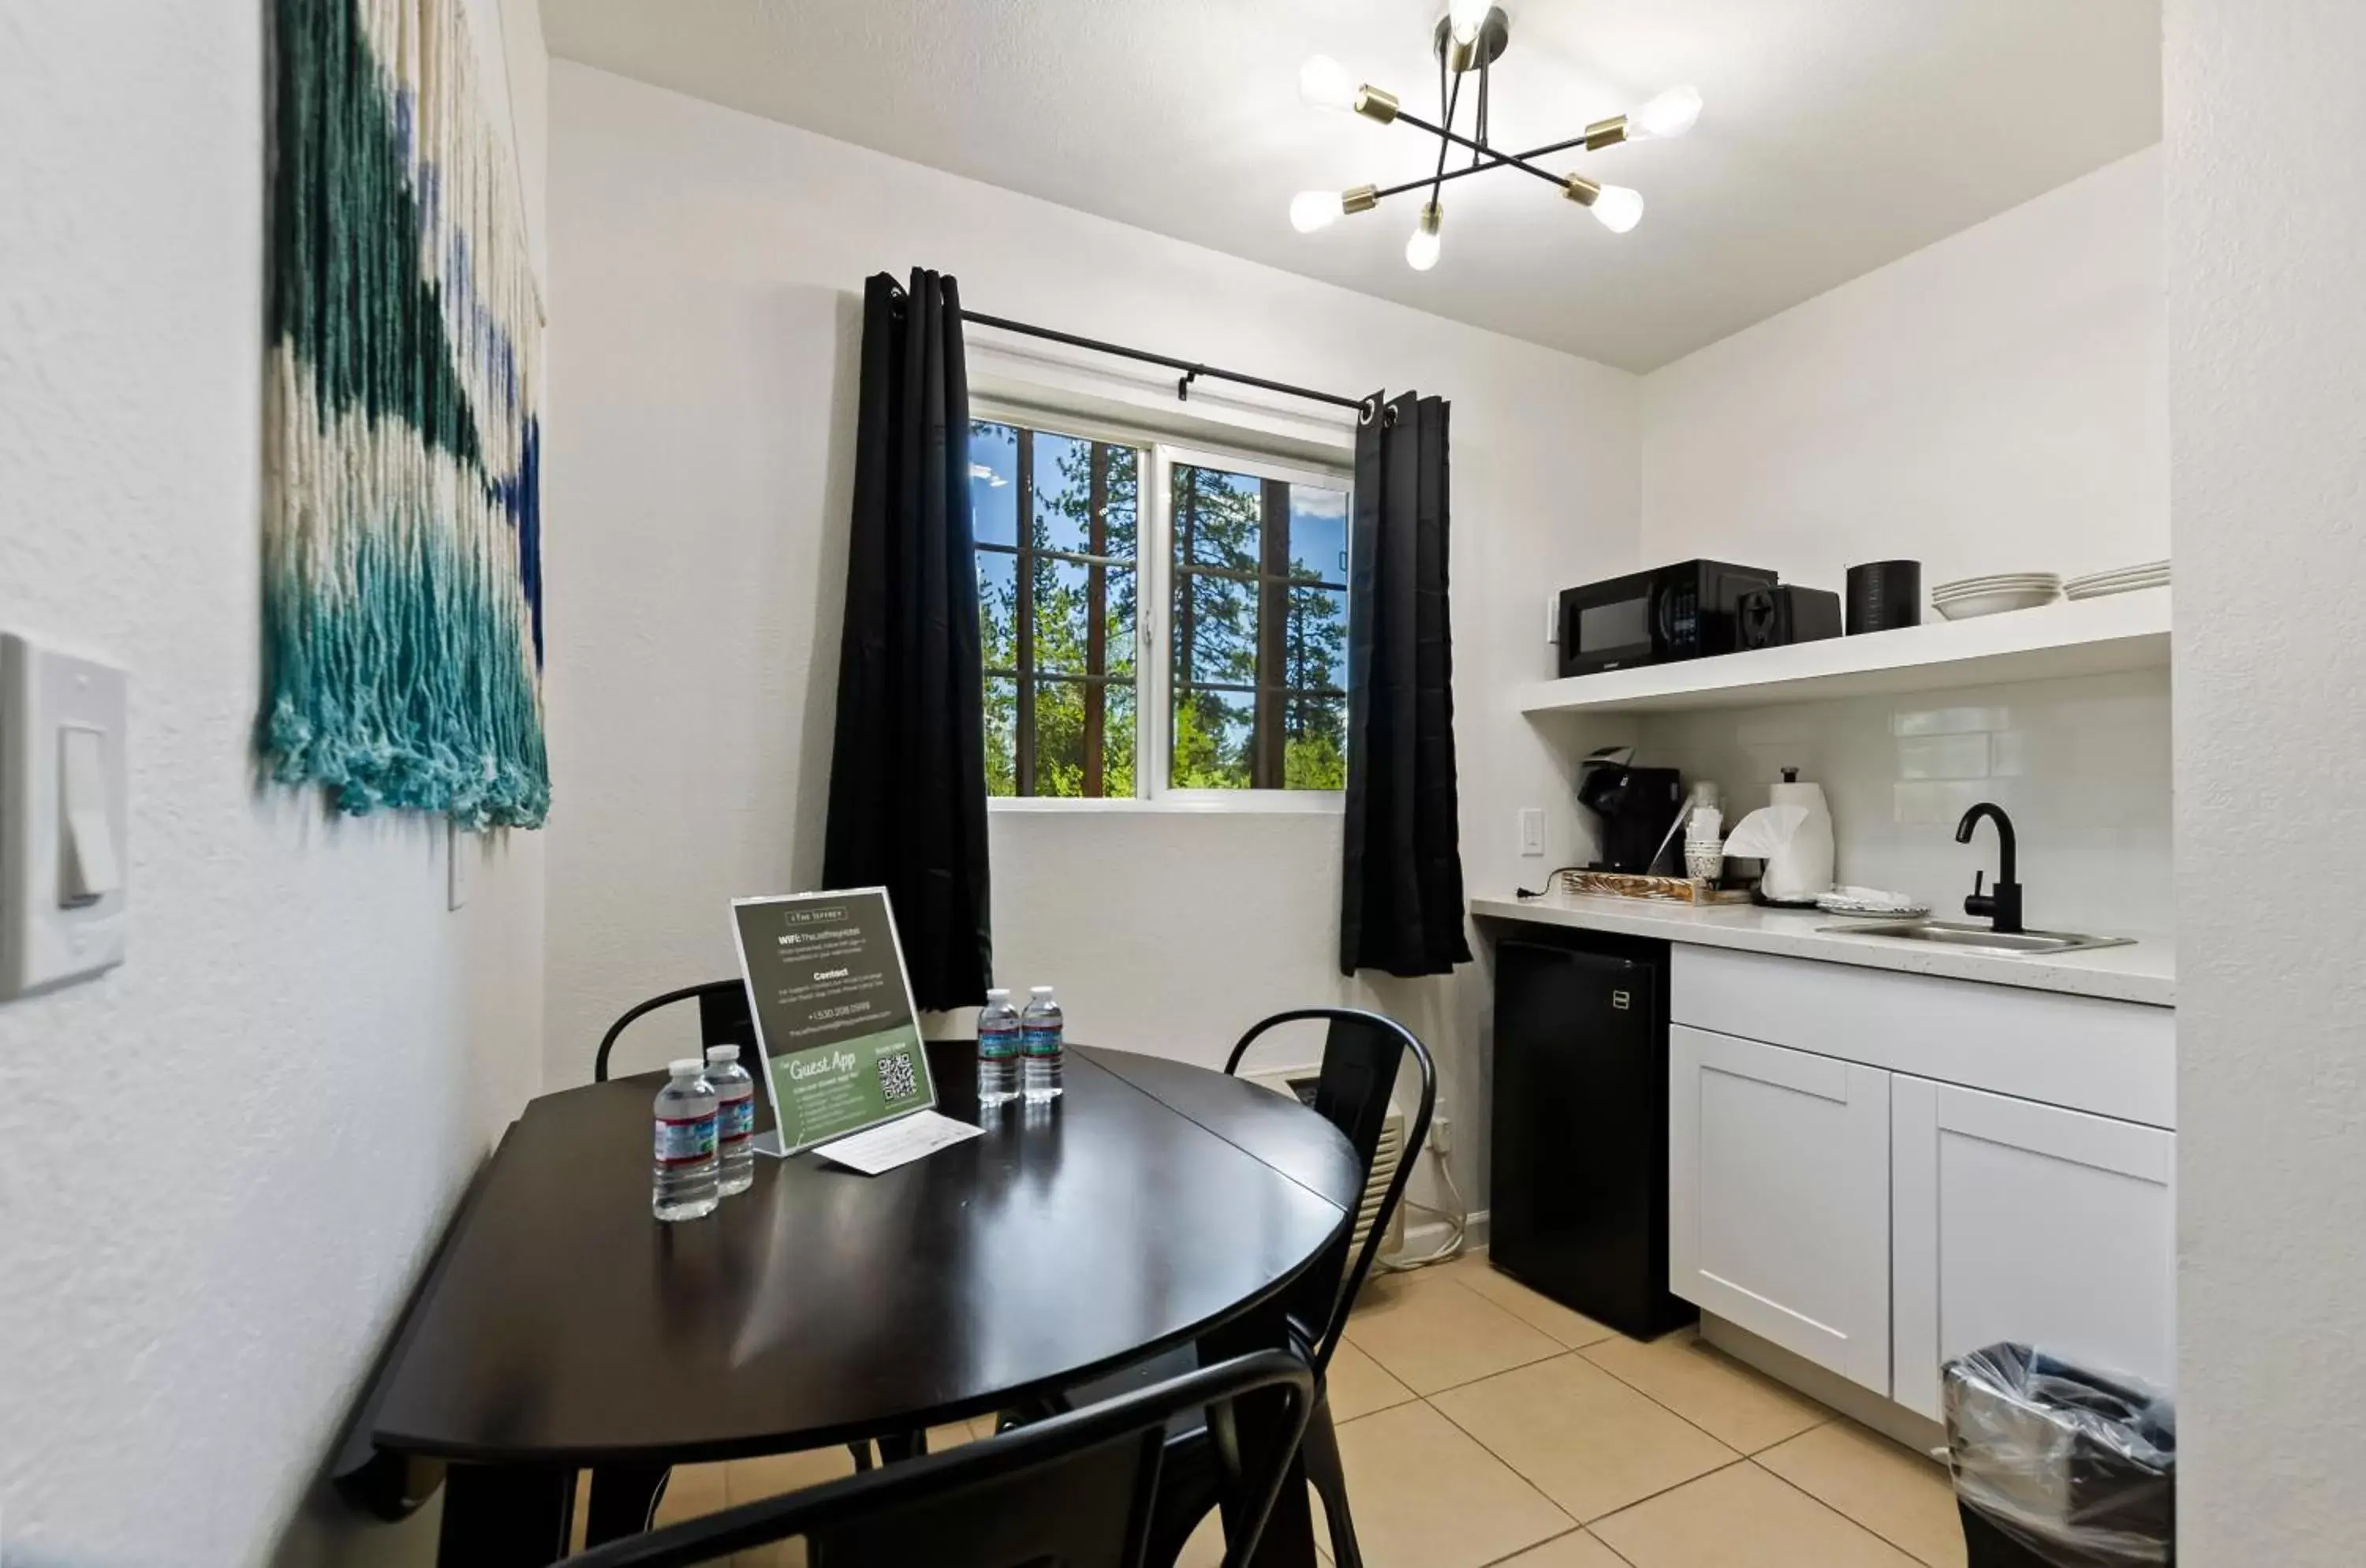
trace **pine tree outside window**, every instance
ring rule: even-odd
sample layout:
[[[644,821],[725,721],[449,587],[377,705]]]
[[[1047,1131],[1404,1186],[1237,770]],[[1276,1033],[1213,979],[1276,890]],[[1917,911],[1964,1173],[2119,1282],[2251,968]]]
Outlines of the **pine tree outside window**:
[[[972,423],[972,484],[984,649],[988,795],[1017,800],[1158,800],[1179,806],[1279,804],[1335,807],[1345,784],[1348,478],[1341,471],[1298,468],[1240,453],[1186,448],[1076,423],[1065,431],[1028,419],[976,417]]]

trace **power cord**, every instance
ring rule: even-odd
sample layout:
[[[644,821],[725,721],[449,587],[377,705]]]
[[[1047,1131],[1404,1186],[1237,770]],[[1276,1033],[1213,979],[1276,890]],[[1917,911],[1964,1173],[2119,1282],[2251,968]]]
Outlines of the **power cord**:
[[[1450,1150],[1434,1143],[1424,1152],[1436,1156],[1436,1168],[1455,1207],[1451,1212],[1406,1197],[1401,1201],[1405,1208],[1432,1215],[1446,1222],[1451,1230],[1448,1238],[1432,1252],[1415,1258],[1380,1258],[1379,1267],[1389,1273],[1409,1271],[1449,1262],[1465,1251],[1468,1228],[1468,1203],[1453,1177],[1449,1161],[1445,1156]]]

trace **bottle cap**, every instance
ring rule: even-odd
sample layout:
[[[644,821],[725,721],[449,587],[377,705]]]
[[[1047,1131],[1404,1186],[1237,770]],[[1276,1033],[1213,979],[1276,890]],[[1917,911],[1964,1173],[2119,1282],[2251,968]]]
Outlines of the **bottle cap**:
[[[988,988],[985,994],[987,1002],[1008,1001],[1010,994],[1007,988]]]
[[[1047,998],[1053,996],[1054,988],[1050,986],[1038,986],[1031,987],[1030,993],[1031,998]]]
[[[735,1044],[724,1044],[706,1047],[705,1059],[708,1064],[738,1063],[740,1055],[740,1047]]]
[[[698,1058],[682,1058],[670,1061],[668,1065],[669,1073],[675,1077],[699,1077],[703,1072],[704,1062]]]

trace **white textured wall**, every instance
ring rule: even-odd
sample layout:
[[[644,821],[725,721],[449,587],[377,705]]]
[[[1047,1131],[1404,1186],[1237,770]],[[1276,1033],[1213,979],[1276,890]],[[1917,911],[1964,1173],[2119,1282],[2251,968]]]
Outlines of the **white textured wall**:
[[[1560,851],[1577,818],[1557,759],[1508,705],[1515,683],[1548,673],[1543,590],[1631,566],[1637,510],[1635,380],[1622,373],[559,61],[553,67],[554,344],[561,414],[549,456],[553,505],[570,524],[551,568],[554,758],[568,786],[552,817],[548,1051],[552,1083],[582,1079],[601,1028],[638,996],[731,970],[727,897],[811,886],[818,873],[840,616],[860,288],[866,274],[925,264],[957,275],[972,307],[1352,393],[1381,385],[1445,395],[1455,401],[1455,600],[1466,872],[1473,887],[1505,887],[1515,876],[1515,807],[1549,807]],[[1059,985],[1077,1038],[1211,1060],[1264,1010],[1341,995],[1335,966],[1338,818],[997,816],[991,833],[1000,976]],[[1441,1048],[1466,1189],[1484,1168],[1478,977],[1468,969],[1454,986],[1391,987],[1385,997]],[[663,1032],[635,1043],[635,1062],[657,1060]]]
[[[2366,828],[2366,800],[2351,782],[2366,749],[2366,648],[2358,632],[2366,595],[2366,175],[2365,9],[2334,1],[2166,0],[2167,240],[2175,540],[2180,574],[2176,658],[2179,891],[2195,931],[2180,975],[2180,1561],[2191,1568],[2330,1568],[2360,1562],[2366,1508],[2352,1459],[2366,1441],[2366,1355],[2360,1354],[2366,1269],[2366,910],[2342,864]]]
[[[0,1503],[7,1562],[300,1563],[418,1548],[429,1521],[398,1531],[352,1524],[306,1495],[354,1391],[457,1191],[497,1129],[538,1086],[542,897],[539,843],[521,834],[486,862],[467,910],[447,913],[442,827],[420,819],[332,820],[314,797],[253,784],[248,743],[256,709],[265,212],[262,6],[152,3],[136,18],[84,0],[23,0],[0,20],[0,624],[111,655],[130,669],[130,961],[96,983],[0,1006]],[[540,123],[540,37],[532,0],[513,5],[522,126]],[[491,70],[501,70],[498,17],[488,0],[479,26]]]
[[[1644,378],[1642,557],[1652,563],[1703,556],[1775,569],[1787,581],[1843,592],[1848,564],[1898,557],[1923,560],[1925,587],[1972,573],[2034,570],[2072,575],[2169,555],[2166,355],[2161,300],[2161,153],[2156,147],[2121,160],[1716,344]],[[2172,930],[2169,681],[2142,676],[2104,682],[2025,682],[1984,691],[1659,718],[1643,726],[1644,761],[1698,771],[1755,807],[1786,760],[1828,788],[1843,879],[1916,894],[1955,915],[1976,864],[1995,871],[1992,839],[1958,849],[1951,830],[1964,806],[1983,797],[2004,805],[2021,829],[2032,922],[2116,932]]]
[[[2001,570],[2056,570],[2066,577],[2168,555],[2167,434],[2160,294],[2160,154],[2148,148],[1787,310],[1644,378],[1643,555],[1651,561],[1702,556],[1778,569],[1787,581],[1842,590],[1845,565],[1865,559],[1921,558],[1928,583]]]

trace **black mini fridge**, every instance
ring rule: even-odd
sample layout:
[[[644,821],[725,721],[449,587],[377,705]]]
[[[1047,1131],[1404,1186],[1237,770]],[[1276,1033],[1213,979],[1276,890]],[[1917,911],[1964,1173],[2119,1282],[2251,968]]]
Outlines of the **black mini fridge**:
[[[1651,1337],[1696,1320],[1697,1310],[1668,1292],[1668,949],[1664,942],[1529,927],[1497,942],[1489,1254],[1493,1265],[1542,1293],[1603,1324],[1637,1337]]]

